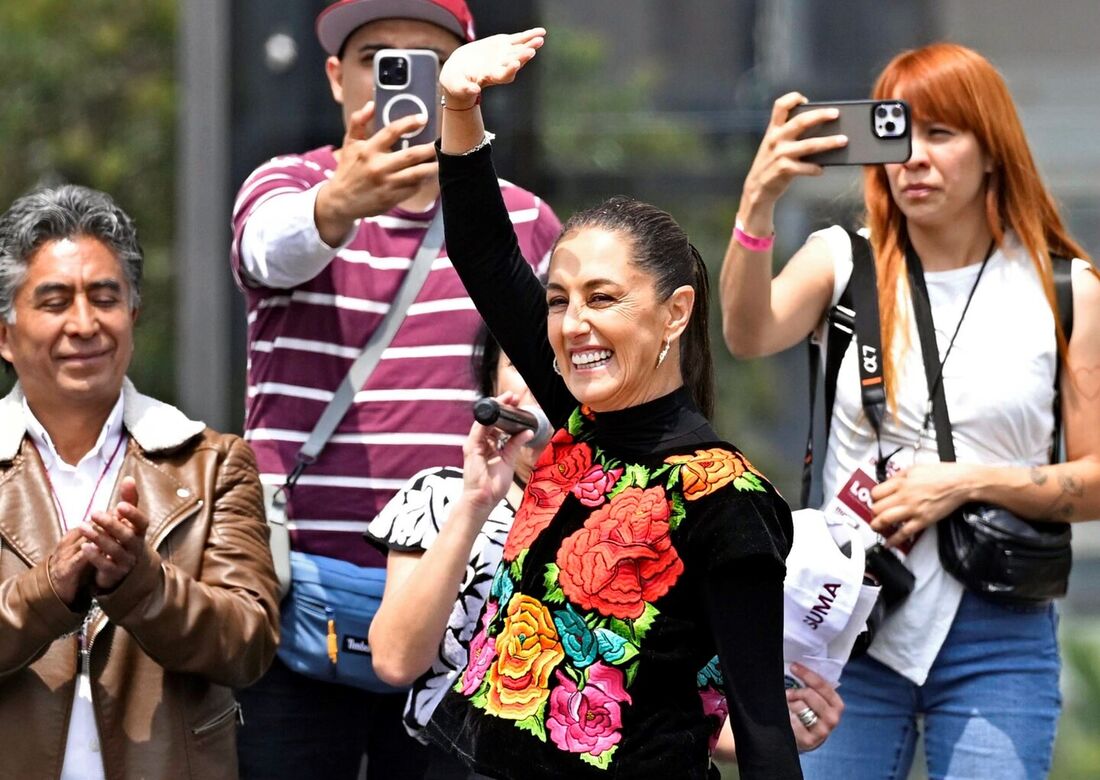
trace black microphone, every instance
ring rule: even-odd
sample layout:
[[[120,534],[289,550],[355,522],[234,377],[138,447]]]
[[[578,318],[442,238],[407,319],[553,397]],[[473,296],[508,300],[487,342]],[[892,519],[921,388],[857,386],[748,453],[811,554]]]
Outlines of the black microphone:
[[[541,448],[549,442],[553,432],[551,424],[541,409],[536,406],[518,407],[502,404],[490,397],[483,397],[474,402],[473,414],[476,421],[482,425],[495,427],[506,433],[513,435],[529,429],[534,432],[534,437],[524,445],[533,448]]]

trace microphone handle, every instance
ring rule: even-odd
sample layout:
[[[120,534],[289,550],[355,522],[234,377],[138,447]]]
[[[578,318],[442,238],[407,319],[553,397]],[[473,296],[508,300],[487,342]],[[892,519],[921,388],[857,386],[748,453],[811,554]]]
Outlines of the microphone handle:
[[[507,433],[513,435],[526,430],[538,431],[539,423],[534,415],[523,409],[501,405],[492,398],[482,398],[474,403],[474,416],[476,421],[483,425],[494,426]]]

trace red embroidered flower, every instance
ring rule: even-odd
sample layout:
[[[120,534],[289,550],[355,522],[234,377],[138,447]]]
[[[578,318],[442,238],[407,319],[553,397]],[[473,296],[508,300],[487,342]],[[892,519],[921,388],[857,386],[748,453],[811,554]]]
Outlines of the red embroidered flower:
[[[588,518],[583,527],[565,539],[555,559],[560,570],[560,584],[567,597],[581,607],[619,618],[638,618],[644,613],[646,602],[651,602],[667,593],[683,571],[684,566],[670,540],[669,507],[662,487],[644,489],[631,487],[624,490]]]
[[[604,503],[606,495],[620,478],[623,472],[623,468],[617,468],[606,471],[599,465],[593,465],[573,487],[572,492],[584,506],[597,507]]]
[[[508,561],[514,560],[523,550],[528,548],[552,519],[574,485],[591,466],[592,452],[586,443],[575,443],[570,435],[563,429],[556,433],[536,464],[504,546],[503,558]]]

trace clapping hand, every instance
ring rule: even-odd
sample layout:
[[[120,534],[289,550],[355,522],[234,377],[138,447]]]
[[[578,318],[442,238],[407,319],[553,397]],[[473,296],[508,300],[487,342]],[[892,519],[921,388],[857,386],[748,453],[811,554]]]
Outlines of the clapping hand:
[[[545,41],[546,30],[542,28],[533,28],[519,33],[495,35],[463,45],[452,54],[443,67],[440,76],[440,83],[448,109],[457,110],[472,108],[484,87],[510,83],[522,67],[533,58]]]
[[[147,556],[148,550],[145,539],[145,534],[148,527],[148,519],[138,507],[138,496],[135,480],[131,477],[124,477],[119,490],[120,501],[113,510],[93,513],[90,521],[79,525],[79,530],[85,541],[82,547],[83,554],[95,569],[94,584],[97,591],[108,592],[118,586],[140,560]]]

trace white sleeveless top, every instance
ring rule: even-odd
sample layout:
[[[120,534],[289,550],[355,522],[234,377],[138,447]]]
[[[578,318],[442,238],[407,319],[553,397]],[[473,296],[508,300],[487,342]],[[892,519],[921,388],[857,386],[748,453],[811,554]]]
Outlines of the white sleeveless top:
[[[1041,465],[1049,462],[1053,440],[1054,381],[1057,351],[1054,318],[1034,266],[1013,235],[990,258],[943,370],[943,386],[951,419],[957,461],[993,465]],[[913,594],[883,623],[868,654],[918,684],[923,684],[951,626],[963,593],[963,586],[941,568],[938,555],[935,526],[926,529],[909,552],[906,562],[917,578]],[[883,454],[903,448],[889,460],[889,473],[912,464],[939,461],[934,428],[931,422],[918,452],[914,449],[928,403],[928,391],[916,327],[908,297],[908,285],[899,285],[899,306],[905,320],[901,338],[894,337],[896,415],[889,409],[882,428]],[[826,503],[842,487],[857,467],[873,475],[877,451],[874,433],[863,417],[854,337],[841,363],[822,480]],[[946,350],[981,266],[976,264],[958,269],[925,274],[941,358]],[[836,226],[812,234],[810,238],[825,241],[834,259],[834,306],[849,281],[852,268],[851,244],[846,230]],[[1086,260],[1074,260],[1073,275],[1087,268]],[[826,322],[822,320],[815,336],[824,338]]]

